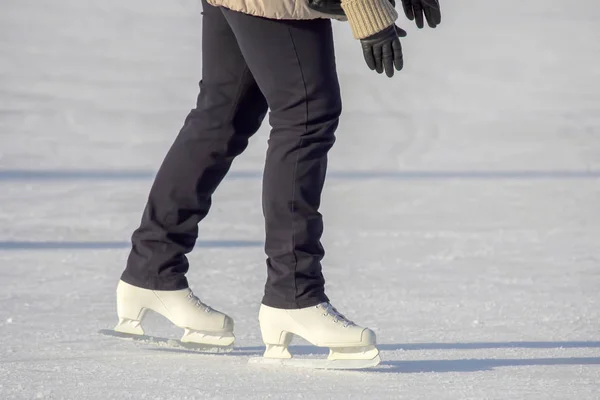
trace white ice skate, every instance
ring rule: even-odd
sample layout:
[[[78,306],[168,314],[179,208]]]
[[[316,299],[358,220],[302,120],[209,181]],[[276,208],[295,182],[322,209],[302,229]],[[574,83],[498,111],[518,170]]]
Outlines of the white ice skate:
[[[327,369],[358,369],[376,366],[381,361],[376,344],[376,337],[372,330],[358,326],[343,316],[330,303],[322,303],[316,306],[299,309],[278,309],[262,305],[259,314],[259,321],[263,339],[266,349],[262,358],[251,358],[250,363],[288,365],[301,367]],[[293,359],[288,347],[294,335],[300,336],[312,344],[319,347],[327,347],[331,350],[327,359]]]
[[[132,339],[154,344],[161,344],[203,351],[230,350],[235,340],[233,333],[234,322],[230,317],[213,309],[200,301],[189,288],[175,291],[159,291],[140,288],[121,281],[117,287],[117,310],[119,321],[113,331],[103,329],[101,333],[119,337]],[[166,317],[175,325],[184,329],[184,334],[180,341],[149,336],[145,335],[141,324],[148,309]]]

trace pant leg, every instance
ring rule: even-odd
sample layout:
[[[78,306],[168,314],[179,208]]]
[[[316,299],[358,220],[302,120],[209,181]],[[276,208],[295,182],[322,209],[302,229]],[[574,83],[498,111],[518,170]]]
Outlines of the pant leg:
[[[189,286],[184,275],[188,269],[186,254],[193,250],[198,234],[198,224],[209,212],[212,195],[228,171],[234,158],[247,147],[248,140],[259,128],[267,112],[267,103],[247,66],[238,46],[236,39],[220,9],[209,5],[203,0],[202,47],[202,77],[196,108],[189,113],[181,130],[161,165],[150,192],[140,226],[132,235],[132,247],[122,279],[130,284],[156,290],[174,290]]]
[[[269,306],[288,309],[307,307],[326,301],[321,263],[324,251],[320,241],[323,229],[323,223],[319,208],[327,167],[327,154],[335,140],[335,133],[341,111],[341,99],[335,61],[331,22],[323,19],[304,21],[280,21],[264,19],[224,10],[224,14],[236,36],[243,55],[270,107],[271,131],[264,173],[263,190],[263,209],[265,218],[267,265],[268,274],[263,303]]]

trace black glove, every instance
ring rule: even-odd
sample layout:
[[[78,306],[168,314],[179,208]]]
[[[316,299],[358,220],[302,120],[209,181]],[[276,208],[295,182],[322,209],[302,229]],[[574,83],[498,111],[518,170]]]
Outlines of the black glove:
[[[438,0],[402,0],[404,11],[408,19],[412,21],[416,19],[416,24],[419,29],[424,28],[424,24],[423,13],[430,28],[434,28],[441,23],[441,14],[439,2]]]
[[[394,68],[399,71],[403,68],[403,60],[402,49],[399,37],[406,37],[406,32],[400,28],[393,25],[369,37],[360,40],[362,47],[366,63],[371,70],[375,70],[380,74],[385,70],[387,76],[391,78],[394,74]]]

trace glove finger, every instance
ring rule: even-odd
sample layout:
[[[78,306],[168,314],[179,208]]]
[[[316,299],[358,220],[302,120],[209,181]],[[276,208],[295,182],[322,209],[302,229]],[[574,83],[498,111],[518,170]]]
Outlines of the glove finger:
[[[396,40],[392,42],[392,46],[394,63],[395,68],[399,71],[403,69],[403,53],[401,43],[399,40]]]
[[[363,53],[365,61],[370,70],[374,70],[376,66],[375,59],[373,53],[373,51],[372,46],[363,46]]]
[[[385,71],[385,72],[388,77],[392,77],[394,74],[394,59],[392,47],[392,43],[386,43],[382,48],[382,61]]]
[[[374,46],[373,49],[373,53],[375,60],[375,68],[376,72],[380,74],[383,72],[382,57],[382,46]]]
[[[405,37],[407,36],[407,32],[401,28],[396,25],[395,28],[396,32],[398,37]]]
[[[441,23],[441,12],[439,2],[438,0],[427,0],[426,2],[429,7],[431,11],[432,18],[435,24],[438,25]]]
[[[414,11],[414,15],[416,22],[417,27],[421,30],[424,26],[423,11],[421,4],[415,4],[413,7]]]
[[[437,24],[435,21],[432,8],[426,7],[423,10],[429,27],[432,28],[436,28]]]
[[[437,9],[432,10],[433,17],[436,24],[437,25],[441,24],[442,18],[440,9],[439,8]]]
[[[438,0],[422,0],[421,2],[425,7],[429,7],[434,9],[438,9],[440,8]]]
[[[414,15],[412,7],[412,3],[408,0],[403,0],[403,8],[406,16],[410,21],[414,20]]]

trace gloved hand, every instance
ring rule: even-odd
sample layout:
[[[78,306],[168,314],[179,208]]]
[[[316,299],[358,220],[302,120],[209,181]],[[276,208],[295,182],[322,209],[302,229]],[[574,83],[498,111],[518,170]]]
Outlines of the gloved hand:
[[[416,24],[419,29],[424,28],[424,23],[423,14],[424,14],[428,24],[432,28],[434,28],[441,23],[441,14],[439,2],[438,0],[402,0],[404,11],[408,19],[412,21],[416,19]]]
[[[402,49],[399,37],[405,37],[407,32],[396,26],[392,25],[384,30],[364,39],[360,39],[362,47],[365,61],[371,70],[375,70],[380,74],[385,70],[387,76],[391,78],[394,74],[394,68],[399,71],[403,68],[403,58]]]

